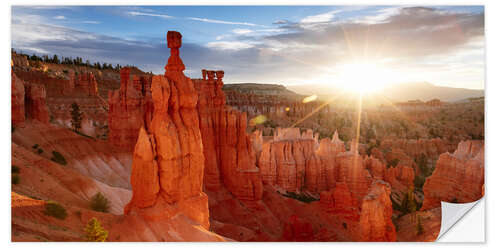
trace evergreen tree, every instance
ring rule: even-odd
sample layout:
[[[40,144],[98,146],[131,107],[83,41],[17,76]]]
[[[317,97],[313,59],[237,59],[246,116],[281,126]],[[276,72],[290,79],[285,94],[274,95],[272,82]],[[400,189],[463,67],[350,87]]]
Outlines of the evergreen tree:
[[[96,218],[92,218],[88,223],[86,227],[85,226],[86,237],[86,241],[93,242],[105,242],[108,236],[108,231],[101,227],[100,223]]]
[[[78,104],[74,103],[71,106],[72,110],[71,111],[71,115],[72,119],[71,121],[72,127],[75,132],[78,132],[81,127],[82,117],[82,112],[81,112],[79,107]]]

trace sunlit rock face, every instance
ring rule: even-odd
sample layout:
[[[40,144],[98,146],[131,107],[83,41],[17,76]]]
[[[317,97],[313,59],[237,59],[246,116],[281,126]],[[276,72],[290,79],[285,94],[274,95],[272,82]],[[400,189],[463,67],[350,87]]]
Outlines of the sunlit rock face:
[[[131,179],[133,197],[124,210],[130,221],[139,218],[147,223],[154,223],[138,238],[148,238],[147,234],[153,232],[159,235],[165,235],[169,233],[161,229],[161,225],[179,215],[185,216],[205,229],[209,229],[208,200],[206,195],[202,190],[203,183],[204,161],[202,141],[196,105],[198,96],[191,80],[182,73],[184,67],[178,55],[178,51],[181,44],[181,33],[169,31],[167,35],[168,44],[171,49],[171,56],[166,67],[165,75],[153,76],[151,88],[154,110],[151,122],[147,127],[141,127],[134,152]],[[131,87],[126,90],[131,92]]]
[[[391,219],[392,213],[392,204],[390,198],[391,189],[389,185],[383,181],[377,180],[372,185],[368,194],[364,198],[362,202],[360,219],[361,241],[396,241],[396,231]]]
[[[246,113],[242,113],[225,105],[226,98],[222,90],[224,71],[212,71],[202,70],[204,79],[199,79],[193,80],[196,89],[198,93],[198,101],[197,106],[199,117],[199,124],[201,132],[203,144],[203,150],[205,158],[205,167],[204,186],[209,190],[216,191],[223,187],[227,188],[234,196],[241,200],[256,201],[261,199],[262,195],[262,183],[259,171],[256,165],[256,158],[253,146],[249,136],[246,131],[247,125],[247,120]]]
[[[318,145],[317,141],[313,136],[311,131],[305,132],[301,134],[299,128],[291,128],[283,129],[279,128],[272,141],[267,142],[263,144],[258,163],[264,183],[276,186],[290,192],[300,192],[308,190],[314,190],[318,189],[319,182],[321,172],[321,162],[315,153],[315,149]]]
[[[384,180],[390,184],[393,190],[397,190],[399,191],[406,192],[410,189],[413,189],[414,186],[415,172],[413,168],[406,166],[399,165],[392,168],[387,168],[385,172]]]
[[[336,183],[336,187],[331,190],[321,192],[320,201],[325,210],[329,212],[340,216],[343,218],[354,221],[359,221],[359,202],[349,189],[347,183],[343,182]]]
[[[484,141],[461,141],[456,151],[452,154],[448,153],[444,153],[440,155],[433,173],[426,181],[423,188],[425,196],[421,210],[425,210],[441,206],[440,201],[464,203],[475,201],[481,198],[483,194],[484,176]]]
[[[152,119],[153,108],[153,103],[151,95],[151,84],[152,78],[147,76],[130,75],[130,69],[126,67],[121,69],[120,74],[120,89],[115,91],[109,91],[108,95],[109,109],[108,121],[109,133],[108,140],[111,144],[129,151],[133,150],[138,138],[139,130],[142,126],[148,127]]]
[[[12,72],[11,75],[11,116],[12,126],[16,127],[20,126],[24,126],[25,118],[25,93],[24,82],[20,79]]]

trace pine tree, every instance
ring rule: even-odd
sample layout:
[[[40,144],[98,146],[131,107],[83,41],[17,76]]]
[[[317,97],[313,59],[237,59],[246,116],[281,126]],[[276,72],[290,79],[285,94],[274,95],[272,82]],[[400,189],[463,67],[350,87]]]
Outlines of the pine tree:
[[[71,121],[72,127],[75,132],[78,132],[81,127],[82,117],[82,112],[81,112],[79,107],[78,104],[74,103],[71,106],[72,109],[71,114],[72,119]]]
[[[96,218],[92,218],[88,223],[86,227],[85,226],[86,237],[86,241],[95,242],[105,242],[108,236],[108,231],[104,229]]]
[[[417,206],[413,191],[414,191],[413,187],[410,187],[407,194],[408,200],[407,206],[408,210],[409,213],[413,213],[417,210]]]

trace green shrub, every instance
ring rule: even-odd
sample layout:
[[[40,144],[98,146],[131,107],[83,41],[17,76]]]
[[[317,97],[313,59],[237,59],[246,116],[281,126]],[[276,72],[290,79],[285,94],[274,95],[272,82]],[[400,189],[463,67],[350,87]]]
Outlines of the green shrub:
[[[36,149],[40,146],[38,144],[34,144],[32,147],[34,149]]]
[[[19,184],[20,180],[20,178],[18,174],[12,174],[11,180],[12,184]]]
[[[37,152],[38,154],[42,154],[44,152],[43,149],[39,148],[38,148]]]
[[[100,192],[96,194],[91,198],[91,200],[90,205],[92,210],[100,212],[105,212],[105,213],[109,211],[110,203],[108,199],[101,193]]]
[[[14,173],[12,174],[16,173],[20,173],[20,168],[18,166],[14,165],[12,165],[11,169],[11,173]]]
[[[63,155],[56,151],[52,151],[53,157],[52,156],[51,160],[62,165],[67,165],[67,162]]]
[[[95,218],[91,218],[85,228],[86,237],[85,235],[86,241],[93,242],[105,242],[108,236],[108,231],[103,228],[100,224],[100,222]]]
[[[45,209],[44,213],[47,215],[63,220],[64,219],[67,217],[67,213],[65,208],[63,206],[56,202],[52,201],[48,201],[45,205]]]

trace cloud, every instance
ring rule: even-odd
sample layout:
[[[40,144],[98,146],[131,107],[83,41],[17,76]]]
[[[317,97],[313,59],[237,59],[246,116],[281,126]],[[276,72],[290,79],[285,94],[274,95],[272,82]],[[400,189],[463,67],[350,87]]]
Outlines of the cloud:
[[[273,22],[273,24],[278,25],[286,24],[289,22],[286,20],[280,19],[282,20],[277,20]]]
[[[455,13],[442,11],[434,8],[408,7],[377,12],[374,19],[365,18],[372,21],[360,23],[352,21],[346,22],[328,22],[324,23],[321,30],[297,23],[280,26],[287,31],[265,37],[266,39],[285,44],[294,45],[299,44],[311,46],[328,46],[350,51],[355,56],[377,56],[401,58],[406,57],[420,57],[428,55],[449,53],[461,45],[465,44],[473,38],[484,36],[484,13]]]
[[[59,15],[61,16],[56,16],[52,18],[56,19],[61,20],[65,19],[65,16]]]
[[[254,31],[247,29],[233,29],[232,32],[239,35],[252,33]]]
[[[219,42],[209,42],[207,45],[208,48],[212,48],[224,50],[237,50],[246,49],[254,47],[254,45],[248,43],[236,41],[223,41]]]
[[[98,21],[92,21],[88,20],[86,21],[82,21],[82,23],[91,24],[99,24],[102,22]]]
[[[294,83],[310,83],[317,80],[334,78],[338,66],[351,60],[367,58],[399,72],[406,79],[417,77],[434,82],[466,86],[467,82],[483,82],[484,64],[484,13],[475,13],[444,11],[436,8],[398,7],[377,10],[362,18],[337,20],[321,21],[321,29],[308,23],[281,22],[274,28],[227,29],[227,33],[218,36],[206,44],[183,43],[181,50],[181,57],[187,67],[186,73],[193,77],[200,77],[200,69],[209,67],[226,70],[226,83],[235,82],[257,82],[289,84]],[[12,47],[30,53],[56,53],[62,56],[79,56],[92,61],[135,65],[146,71],[161,73],[170,53],[161,34],[150,42],[127,40],[95,33],[81,31],[51,24],[52,17],[47,19],[34,15],[19,15],[12,13]],[[142,13],[151,14],[151,12],[136,10]],[[234,25],[239,22],[228,22]]]
[[[219,20],[203,18],[193,17],[188,17],[187,19],[203,22],[211,23],[224,24],[237,25],[256,26],[262,26],[253,23],[243,22],[236,22]]]
[[[128,14],[134,16],[145,16],[158,17],[166,19],[173,18],[173,17],[168,15],[162,14],[148,13],[136,11],[129,11]]]
[[[335,15],[336,14],[341,12],[341,10],[335,10],[316,15],[308,16],[300,20],[302,21],[299,22],[304,23],[312,23],[327,22],[332,20]]]
[[[168,15],[153,13],[155,12],[153,10],[145,9],[140,8],[141,11],[129,11],[126,13],[132,16],[146,16],[164,18],[164,19],[177,18],[185,19],[202,22],[220,24],[236,25],[253,26],[262,26],[264,25],[253,24],[255,23],[244,22],[240,22],[228,21],[213,19],[194,17],[176,17]]]

